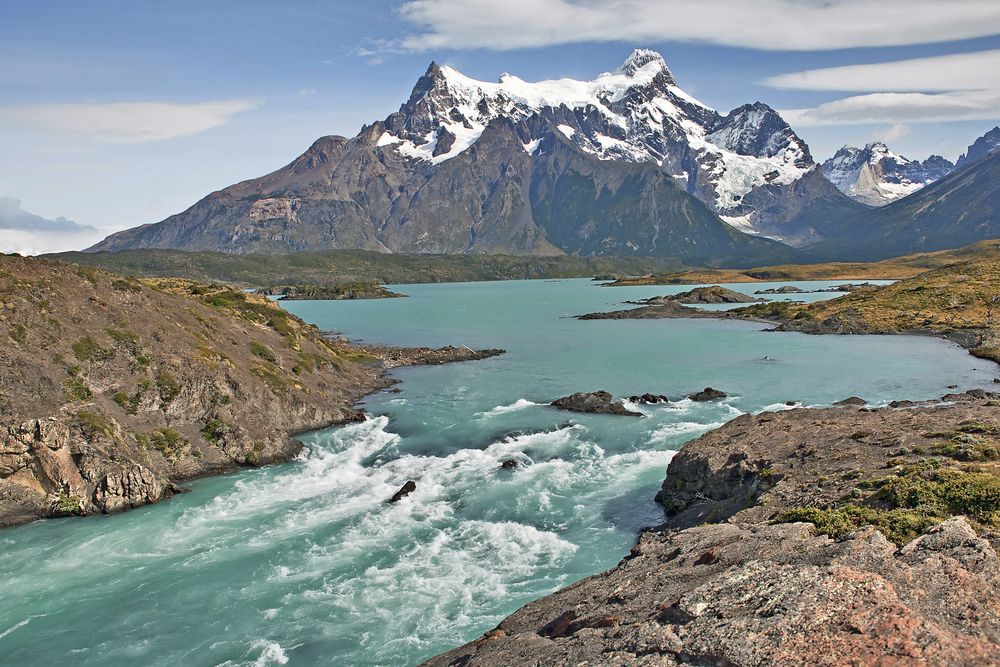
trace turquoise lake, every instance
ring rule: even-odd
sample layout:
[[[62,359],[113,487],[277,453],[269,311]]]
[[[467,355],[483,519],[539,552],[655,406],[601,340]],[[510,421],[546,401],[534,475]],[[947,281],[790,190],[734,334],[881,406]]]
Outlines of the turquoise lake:
[[[410,298],[351,302],[288,302],[287,309],[321,327],[367,342],[507,348],[507,355],[479,362],[398,370],[399,393],[382,392],[364,400],[370,420],[306,435],[304,455],[290,464],[197,481],[190,492],[161,504],[110,517],[51,520],[0,532],[0,665],[410,665],[476,637],[527,602],[619,562],[642,527],[658,523],[662,509],[652,501],[672,454],[688,440],[745,412],[828,404],[855,394],[871,402],[934,398],[958,387],[990,387],[999,369],[942,340],[921,337],[823,336],[767,332],[761,324],[707,320],[577,321],[571,315],[619,307],[622,301],[681,291],[686,287],[605,288],[584,279],[394,286]],[[606,389],[617,395],[661,393],[678,399],[707,385],[730,395],[719,402],[639,406],[645,418],[580,415],[555,410],[543,404],[571,392]],[[384,503],[407,479],[416,481],[416,492],[395,505]],[[729,286],[746,292],[787,283]],[[793,283],[813,290],[843,282]],[[522,464],[514,470],[499,469],[507,458]],[[810,300],[838,294],[793,295]]]

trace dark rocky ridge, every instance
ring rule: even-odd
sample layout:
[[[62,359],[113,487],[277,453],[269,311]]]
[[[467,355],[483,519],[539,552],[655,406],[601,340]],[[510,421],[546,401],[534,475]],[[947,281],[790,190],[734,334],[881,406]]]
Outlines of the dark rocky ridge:
[[[808,523],[772,522],[790,510],[851,502],[877,508],[888,478],[933,484],[934,474],[992,480],[993,489],[1000,492],[994,459],[961,464],[948,449],[924,453],[946,438],[988,423],[998,434],[995,403],[972,396],[954,406],[869,410],[850,407],[745,415],[686,445],[672,460],[660,496],[668,511],[668,524],[646,532],[618,566],[525,606],[476,641],[429,660],[425,665],[466,667],[535,664],[696,665],[993,664],[1000,651],[1000,569],[995,528],[980,522],[1000,511],[996,496],[975,519],[934,517],[925,535],[892,543],[875,527],[856,527],[835,541]],[[921,472],[929,463],[939,472]]]
[[[0,255],[0,448],[0,527],[44,517],[118,511],[165,499],[186,479],[292,459],[302,447],[293,434],[364,417],[351,406],[363,395],[393,383],[386,371],[400,365],[478,359],[503,352],[447,348],[439,350],[365,347],[323,338],[320,332],[261,296],[179,280],[141,282],[101,271],[45,260]]]

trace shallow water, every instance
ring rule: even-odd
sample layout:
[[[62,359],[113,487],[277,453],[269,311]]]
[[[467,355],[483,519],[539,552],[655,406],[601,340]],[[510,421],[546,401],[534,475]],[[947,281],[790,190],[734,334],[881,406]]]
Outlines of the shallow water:
[[[680,291],[685,287],[602,288],[584,280],[395,286],[411,298],[352,302],[287,302],[285,307],[317,325],[372,342],[507,348],[507,355],[479,362],[399,370],[400,393],[381,393],[366,399],[370,421],[308,435],[301,461],[193,483],[193,491],[165,503],[110,517],[45,521],[0,533],[0,664],[203,665],[408,665],[475,637],[530,600],[619,562],[641,527],[658,522],[661,509],[651,501],[671,456],[685,441],[746,411],[786,408],[785,401],[819,406],[855,394],[874,402],[941,396],[949,385],[989,387],[997,368],[940,339],[909,337],[838,337],[764,332],[760,324],[703,320],[577,321],[567,316],[619,306],[621,301]],[[727,391],[731,397],[721,402],[639,406],[645,418],[576,415],[542,405],[570,392],[604,388],[618,395],[651,392],[680,397],[708,385]],[[392,506],[383,502],[410,478],[418,483],[414,494]],[[787,283],[730,286],[746,292]],[[520,462],[515,470],[498,469],[507,458]],[[793,295],[809,300],[837,294]],[[841,283],[794,283],[814,288]]]

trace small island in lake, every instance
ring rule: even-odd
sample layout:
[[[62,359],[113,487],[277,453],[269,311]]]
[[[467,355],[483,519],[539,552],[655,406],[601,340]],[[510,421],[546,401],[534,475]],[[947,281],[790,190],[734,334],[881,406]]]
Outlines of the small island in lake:
[[[330,285],[293,285],[273,286],[260,291],[269,296],[280,296],[282,300],[345,300],[368,299],[401,298],[407,295],[394,292],[375,282],[358,281],[349,283]]]

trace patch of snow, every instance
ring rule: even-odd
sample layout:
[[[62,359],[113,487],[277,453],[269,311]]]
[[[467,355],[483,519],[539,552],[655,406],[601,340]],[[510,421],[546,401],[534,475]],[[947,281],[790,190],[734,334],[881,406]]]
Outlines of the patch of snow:
[[[393,135],[388,132],[383,132],[383,133],[376,142],[376,146],[385,146],[399,143],[402,141],[400,138]]]
[[[731,216],[721,215],[718,217],[731,226],[744,233],[755,235],[759,234],[752,224],[752,213],[739,216]]]
[[[402,141],[398,147],[398,151],[405,156],[413,158],[431,161],[434,159],[433,152],[435,150],[437,142],[437,136],[435,132],[429,132],[423,137],[424,141],[418,145],[411,141]]]
[[[568,125],[561,124],[556,127],[561,133],[569,139],[572,139],[576,132],[574,128]]]
[[[539,148],[541,141],[540,139],[535,139],[523,144],[522,145],[526,153],[530,155],[535,155]]]

